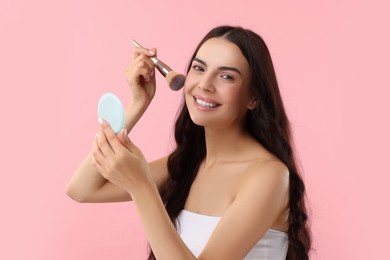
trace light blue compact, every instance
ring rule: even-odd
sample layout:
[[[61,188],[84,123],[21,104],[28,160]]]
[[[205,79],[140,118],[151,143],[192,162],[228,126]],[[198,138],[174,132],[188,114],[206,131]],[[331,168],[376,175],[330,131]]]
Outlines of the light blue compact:
[[[102,118],[103,119],[110,125],[114,132],[118,134],[124,127],[125,125],[125,115],[123,106],[120,100],[115,94],[111,93],[106,93],[101,96],[101,97],[98,104],[98,118]]]

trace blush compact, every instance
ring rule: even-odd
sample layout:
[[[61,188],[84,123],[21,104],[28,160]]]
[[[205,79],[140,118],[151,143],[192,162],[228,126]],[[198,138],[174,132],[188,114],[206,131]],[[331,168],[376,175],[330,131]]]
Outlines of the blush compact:
[[[115,94],[111,93],[107,93],[103,94],[100,99],[98,105],[98,118],[101,118],[105,120],[111,127],[114,132],[118,134],[124,127],[125,125],[125,117],[124,108],[120,100]]]

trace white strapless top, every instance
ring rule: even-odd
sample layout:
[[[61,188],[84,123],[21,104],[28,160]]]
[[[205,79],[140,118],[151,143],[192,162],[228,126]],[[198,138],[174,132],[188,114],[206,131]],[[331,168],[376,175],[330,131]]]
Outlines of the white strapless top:
[[[208,216],[191,212],[186,210],[182,210],[177,219],[177,229],[180,236],[193,254],[197,257],[201,254],[213,232],[222,217]],[[270,228],[251,250],[248,255],[243,259],[248,260],[285,260],[288,247],[288,237],[287,233],[279,231]]]

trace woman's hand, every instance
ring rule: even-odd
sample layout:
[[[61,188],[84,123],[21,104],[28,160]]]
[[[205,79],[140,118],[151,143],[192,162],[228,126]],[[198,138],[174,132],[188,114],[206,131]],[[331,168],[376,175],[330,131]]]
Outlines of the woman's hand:
[[[142,153],[130,140],[123,129],[117,136],[106,122],[100,119],[101,131],[97,134],[93,143],[92,158],[92,165],[104,178],[127,191],[131,194],[137,188],[143,187],[145,184],[149,184],[153,182],[150,173],[149,166]]]
[[[155,94],[156,88],[155,72],[155,67],[153,63],[149,58],[157,56],[157,51],[155,48],[151,49],[139,48],[135,48],[133,54],[133,59],[131,64],[126,68],[126,72],[125,74],[131,91],[132,99],[132,103],[139,105],[143,108],[145,108],[149,105]]]

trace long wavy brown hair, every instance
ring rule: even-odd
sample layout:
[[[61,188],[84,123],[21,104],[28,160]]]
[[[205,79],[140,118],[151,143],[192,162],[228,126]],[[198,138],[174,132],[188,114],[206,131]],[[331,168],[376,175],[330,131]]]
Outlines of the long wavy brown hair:
[[[289,121],[286,115],[279,89],[273,64],[269,51],[263,39],[257,34],[250,30],[241,27],[221,26],[213,29],[202,39],[191,58],[187,72],[190,70],[192,61],[196,56],[199,49],[209,38],[222,37],[238,46],[250,65],[252,78],[250,88],[258,103],[254,110],[248,110],[246,117],[246,129],[257,141],[269,151],[280,159],[289,169],[290,198],[289,203],[289,222],[288,235],[289,243],[287,255],[287,259],[297,259],[302,260],[309,259],[309,252],[311,248],[311,235],[308,226],[308,216],[305,204],[305,187],[297,166],[293,151],[291,130]],[[160,194],[173,224],[176,225],[176,218],[183,208],[188,196],[192,184],[196,176],[201,163],[206,157],[206,148],[204,132],[204,128],[193,123],[191,119],[185,101],[183,103],[175,124],[175,133],[176,147],[169,157],[168,164],[169,178],[160,188]],[[152,250],[148,259],[155,259]]]

